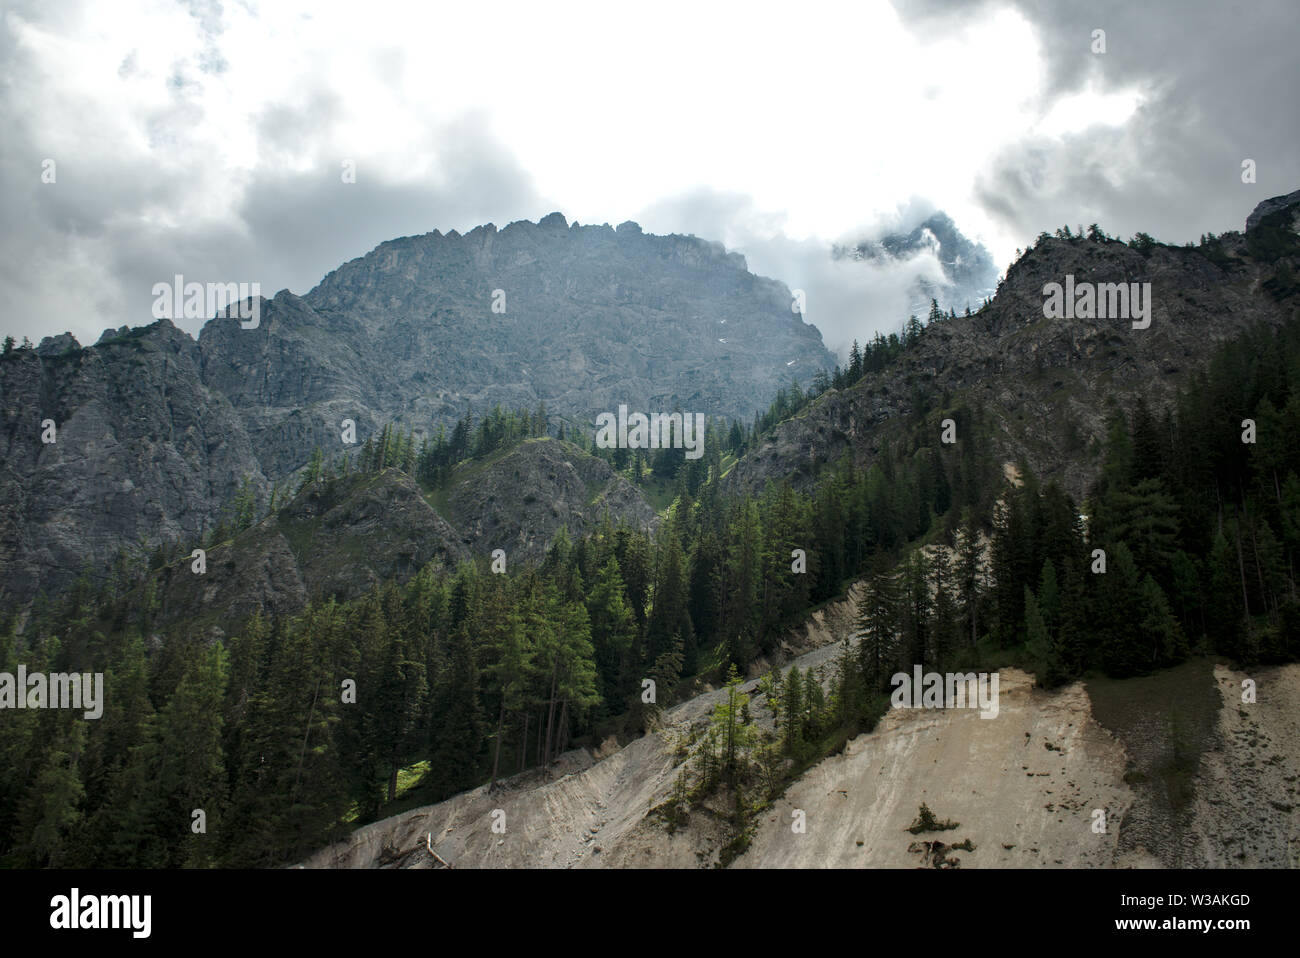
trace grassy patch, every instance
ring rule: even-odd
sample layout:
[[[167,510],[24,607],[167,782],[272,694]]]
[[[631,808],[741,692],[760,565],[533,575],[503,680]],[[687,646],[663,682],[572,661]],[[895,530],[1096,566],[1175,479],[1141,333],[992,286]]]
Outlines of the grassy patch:
[[[398,770],[396,797],[394,801],[381,806],[376,816],[363,821],[359,804],[354,802],[342,818],[342,822],[353,829],[430,803],[428,797],[417,788],[429,769],[429,760],[423,760]]]
[[[400,798],[420,781],[428,771],[430,764],[428,760],[424,760],[399,770],[398,775],[396,796]]]
[[[424,493],[424,500],[444,519],[449,519],[450,514],[449,499],[449,490],[445,487],[436,487]]]

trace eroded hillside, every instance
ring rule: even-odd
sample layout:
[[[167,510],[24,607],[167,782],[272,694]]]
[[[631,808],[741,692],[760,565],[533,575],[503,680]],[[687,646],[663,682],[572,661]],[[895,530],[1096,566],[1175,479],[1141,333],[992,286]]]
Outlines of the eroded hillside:
[[[1192,812],[1167,843],[1152,848],[1130,837],[1153,806],[1142,784],[1145,758],[1131,753],[1150,732],[1114,734],[1096,719],[1086,683],[1076,682],[1050,693],[1034,687],[1033,676],[1014,668],[1000,671],[1000,712],[988,720],[971,710],[893,710],[873,730],[851,740],[842,752],[813,766],[758,818],[751,843],[730,867],[1155,867],[1161,865],[1294,867],[1300,829],[1296,814],[1300,757],[1295,716],[1300,714],[1300,665],[1264,670],[1261,705],[1237,708],[1238,674],[1217,666],[1213,726],[1188,784]],[[705,811],[692,810],[687,823],[674,828],[653,810],[671,799],[689,728],[703,724],[725,693],[714,689],[666,711],[662,729],[619,748],[612,740],[599,750],[575,749],[549,768],[505,780],[490,794],[486,786],[370,825],[308,859],[302,867],[408,868],[471,867],[715,867],[731,837],[724,822]],[[791,652],[817,644],[793,658],[793,666],[828,669],[852,630],[853,593],[816,614],[785,643]],[[922,802],[957,828],[914,835],[908,831]],[[792,830],[795,811],[803,812],[805,831]],[[752,702],[758,722],[764,713],[761,694]]]

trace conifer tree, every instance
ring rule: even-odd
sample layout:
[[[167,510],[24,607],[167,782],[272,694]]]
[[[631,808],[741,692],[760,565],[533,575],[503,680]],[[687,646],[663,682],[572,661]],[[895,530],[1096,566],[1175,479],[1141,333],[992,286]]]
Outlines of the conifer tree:
[[[528,692],[536,669],[535,650],[524,630],[521,615],[509,606],[509,597],[499,588],[490,599],[491,605],[485,617],[485,641],[491,645],[495,661],[484,669],[499,699],[490,787],[495,784],[499,772],[502,741],[507,729],[507,719],[523,714],[529,706]]]
[[[76,863],[78,830],[82,822],[81,805],[85,796],[77,765],[85,744],[86,724],[78,717],[71,719],[64,717],[55,742],[46,752],[43,765],[28,789],[19,812],[16,830],[23,837],[15,851],[18,866],[27,868],[67,867]]]
[[[1098,583],[1096,601],[1096,628],[1100,641],[1101,665],[1110,676],[1123,677],[1140,674],[1150,668],[1150,658],[1142,653],[1132,634],[1133,624],[1143,621],[1142,608],[1141,580],[1131,552],[1125,543],[1121,542],[1107,550],[1108,561],[1104,581]]]
[[[743,759],[754,742],[755,735],[753,727],[743,720],[749,701],[749,696],[740,690],[742,681],[733,664],[729,669],[724,700],[714,707],[712,726],[716,733],[721,749],[722,770],[732,785],[736,784]]]
[[[222,812],[227,800],[226,776],[222,746],[222,703],[225,696],[228,660],[223,646],[218,642],[212,644],[193,661],[159,718],[160,761],[156,784],[162,797],[167,832],[185,837],[172,843],[180,848],[170,863],[196,867],[212,867],[216,862],[217,848],[214,836],[220,833]],[[193,832],[195,810],[203,811],[204,832]]]
[[[587,601],[596,664],[601,678],[601,694],[607,705],[613,708],[622,707],[624,698],[631,691],[626,684],[632,664],[633,645],[636,635],[635,622],[625,600],[626,587],[621,575],[616,557],[611,554],[598,573]]]
[[[805,704],[802,676],[797,666],[792,666],[786,674],[781,694],[786,750],[792,753],[799,753],[803,740]]]
[[[858,606],[857,630],[860,637],[858,648],[859,665],[869,690],[882,690],[886,679],[895,666],[898,653],[897,629],[898,613],[897,607],[898,601],[897,588],[884,556],[878,556],[874,563],[871,575],[864,583]]]
[[[484,724],[478,692],[479,684],[479,670],[475,659],[472,640],[466,626],[456,628],[450,637],[446,664],[442,674],[436,678],[433,693],[433,714],[438,717],[438,725],[432,731],[429,778],[435,799],[440,799],[475,784],[480,771]]]

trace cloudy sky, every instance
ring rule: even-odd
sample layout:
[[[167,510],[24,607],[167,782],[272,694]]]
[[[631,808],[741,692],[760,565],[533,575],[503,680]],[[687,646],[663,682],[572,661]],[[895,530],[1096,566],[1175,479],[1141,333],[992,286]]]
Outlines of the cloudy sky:
[[[104,328],[151,322],[152,285],[181,272],[187,280],[259,282],[265,296],[283,288],[305,293],[328,271],[392,237],[537,218],[555,209],[584,224],[636,220],[649,232],[695,232],[746,253],[752,269],[807,290],[808,315],[835,348],[903,320],[911,272],[830,261],[829,245],[911,225],[918,211],[943,208],[965,234],[986,244],[1002,270],[1042,230],[1091,221],[1126,237],[1141,229],[1171,243],[1240,227],[1258,200],[1300,188],[1300,157],[1294,99],[1300,84],[1296,2],[1058,2],[1022,0],[801,3],[492,3],[98,2],[22,0],[0,4],[0,332],[39,337],[67,330],[92,343]],[[1244,159],[1257,163],[1257,183],[1240,182]],[[1105,53],[1094,52],[1096,30],[1104,30]]]

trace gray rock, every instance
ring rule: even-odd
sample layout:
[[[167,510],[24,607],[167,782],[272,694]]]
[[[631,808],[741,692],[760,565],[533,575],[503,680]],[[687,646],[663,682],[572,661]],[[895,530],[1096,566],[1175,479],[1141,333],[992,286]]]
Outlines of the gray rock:
[[[57,336],[45,336],[36,348],[38,355],[45,356],[51,356],[81,349],[80,344],[70,332],[66,332]]]
[[[0,595],[23,603],[41,590],[54,594],[85,569],[102,576],[119,550],[131,545],[137,552],[165,540],[195,540],[213,523],[247,476],[258,494],[265,497],[266,483],[244,427],[227,398],[201,383],[198,345],[165,319],[86,349],[16,351],[0,361],[0,438],[5,452],[0,467]],[[49,419],[57,427],[53,443],[42,442],[42,421]]]
[[[1259,203],[1248,217],[1246,223],[1247,232],[1255,228],[1264,217],[1274,212],[1296,204],[1300,204],[1300,189],[1289,194],[1270,198]]]

